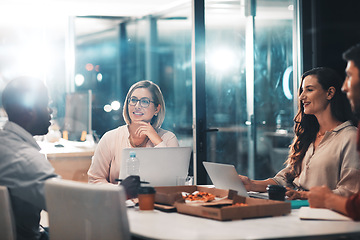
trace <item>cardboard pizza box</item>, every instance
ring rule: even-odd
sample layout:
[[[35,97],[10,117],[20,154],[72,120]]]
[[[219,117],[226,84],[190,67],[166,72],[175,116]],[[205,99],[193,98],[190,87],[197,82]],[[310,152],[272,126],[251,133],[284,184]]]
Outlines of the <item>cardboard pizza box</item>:
[[[289,214],[291,211],[291,202],[276,201],[263,199],[252,198],[239,196],[237,194],[233,199],[231,204],[226,204],[213,202],[209,203],[198,204],[184,203],[177,202],[175,205],[177,212],[186,214],[196,216],[218,220],[222,221],[231,220],[264,217],[279,216]]]
[[[171,206],[175,208],[177,212],[190,215],[212,219],[223,221],[230,220],[251,218],[260,217],[267,217],[285,215],[291,212],[291,202],[276,201],[238,196],[236,191],[205,187],[203,186],[177,186],[175,187],[156,187],[155,203],[159,206],[163,205],[168,207]],[[209,202],[186,202],[182,197],[182,192],[192,193],[196,191],[207,192],[213,194],[216,198],[220,198],[222,200],[216,200]]]

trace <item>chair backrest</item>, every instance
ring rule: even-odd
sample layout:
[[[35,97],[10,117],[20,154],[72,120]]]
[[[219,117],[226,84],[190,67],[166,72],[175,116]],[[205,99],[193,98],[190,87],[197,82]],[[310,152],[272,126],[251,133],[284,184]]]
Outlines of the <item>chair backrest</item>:
[[[0,186],[0,234],[0,238],[4,240],[11,240],[16,239],[15,223],[12,208],[8,190],[6,186]]]
[[[50,179],[45,182],[45,191],[46,203],[49,219],[49,232],[51,240],[64,239],[70,240],[75,239],[97,240],[100,239],[130,239],[130,233],[126,207],[125,202],[125,190],[121,187],[114,185],[109,185],[101,184],[95,185],[67,180],[57,179]]]

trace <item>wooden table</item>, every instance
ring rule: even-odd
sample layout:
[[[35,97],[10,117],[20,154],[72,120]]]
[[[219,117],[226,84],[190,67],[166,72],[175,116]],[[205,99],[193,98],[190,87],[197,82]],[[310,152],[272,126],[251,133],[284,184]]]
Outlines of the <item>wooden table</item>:
[[[87,172],[90,166],[92,157],[95,151],[96,145],[84,142],[79,142],[67,141],[63,140],[56,143],[42,142],[38,142],[38,143],[42,149],[41,152],[45,154],[50,162],[54,168],[56,173],[60,175],[64,179],[84,182],[88,182]],[[58,145],[61,143],[62,147]]]

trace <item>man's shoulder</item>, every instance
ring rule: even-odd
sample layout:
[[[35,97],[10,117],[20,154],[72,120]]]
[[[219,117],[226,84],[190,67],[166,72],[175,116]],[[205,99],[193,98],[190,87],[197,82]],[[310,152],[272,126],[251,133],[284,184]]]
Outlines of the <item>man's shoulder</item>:
[[[12,151],[16,152],[23,151],[35,151],[39,152],[39,149],[38,149],[32,144],[25,140],[20,136],[14,133],[8,132],[1,132],[0,130],[0,141],[1,143],[0,148],[4,151]]]
[[[24,171],[31,170],[28,168],[37,168],[42,165],[46,165],[48,161],[45,161],[46,157],[40,153],[38,148],[34,145],[36,142],[34,143],[27,141],[20,136],[12,132],[5,133],[0,133],[0,154],[1,152],[0,158],[1,162],[0,164],[0,168],[4,168],[14,166],[10,168],[16,168],[17,170]]]
[[[1,154],[0,158],[3,163],[8,162],[12,164],[29,164],[31,165],[41,161],[41,164],[46,159],[45,155],[39,152],[39,150],[32,146],[28,144],[19,142],[14,142],[13,146],[11,143],[7,142],[9,144],[1,144],[0,149]]]

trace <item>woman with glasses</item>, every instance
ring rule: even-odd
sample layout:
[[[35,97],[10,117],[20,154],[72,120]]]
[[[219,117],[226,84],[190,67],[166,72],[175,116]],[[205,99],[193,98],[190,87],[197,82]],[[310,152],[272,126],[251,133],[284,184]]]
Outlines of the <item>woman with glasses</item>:
[[[123,148],[152,147],[175,147],[179,146],[176,136],[171,132],[160,128],[165,118],[165,103],[160,89],[155,83],[145,80],[134,84],[129,90],[124,103],[123,114],[126,125],[121,126],[104,134],[99,142],[93,157],[91,165],[88,172],[88,177],[89,183],[110,183],[117,184],[116,180],[119,176],[122,152]]]

